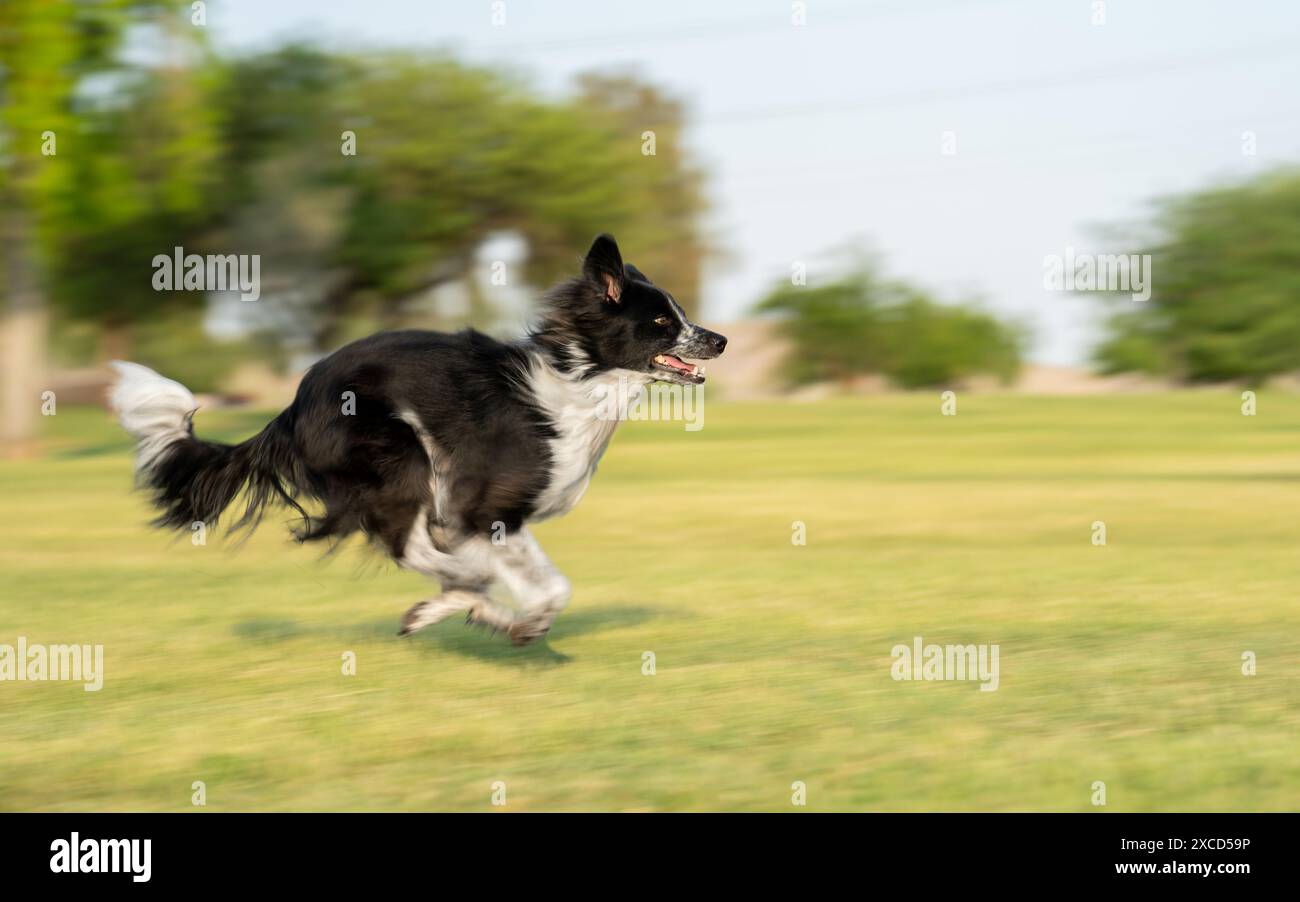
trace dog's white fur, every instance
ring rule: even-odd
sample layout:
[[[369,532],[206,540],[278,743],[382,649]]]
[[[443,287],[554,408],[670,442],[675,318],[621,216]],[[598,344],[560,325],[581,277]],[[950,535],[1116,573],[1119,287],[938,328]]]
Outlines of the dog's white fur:
[[[430,460],[433,509],[419,511],[399,562],[403,567],[441,581],[443,594],[416,604],[407,614],[403,626],[410,632],[464,611],[471,621],[494,629],[543,635],[572,595],[569,581],[547,557],[527,527],[519,530],[499,544],[484,536],[468,537],[449,550],[437,548],[429,524],[441,522],[445,483],[441,453],[414,411],[404,410],[398,415],[413,428]],[[647,374],[618,370],[592,377],[560,372],[539,356],[527,374],[528,388],[560,434],[551,442],[553,477],[530,522],[565,514],[581,500],[619,422],[627,415],[624,407],[609,417],[609,397],[628,405],[653,378]],[[173,443],[187,439],[197,402],[189,389],[140,364],[113,361],[119,379],[109,399],[124,427],[138,440],[136,470],[148,470]],[[518,614],[492,600],[487,593],[494,582],[503,583],[520,606]],[[621,382],[629,390],[619,392]]]
[[[190,429],[190,418],[198,406],[194,396],[185,386],[142,365],[123,361],[113,361],[109,364],[120,376],[109,397],[109,402],[123,426],[139,442],[136,455],[136,471],[147,470],[174,443],[187,437]]]
[[[473,621],[501,631],[526,622],[543,632],[570,600],[571,585],[525,527],[498,545],[486,537],[469,537],[451,550],[439,550],[431,540],[429,511],[421,510],[414,523],[400,562],[403,567],[441,581],[442,595],[419,603],[407,614],[407,628],[416,630],[462,611]],[[616,391],[619,378],[629,381],[637,390],[650,380],[640,374],[621,372],[588,379],[562,373],[540,359],[528,375],[531,389],[560,432],[552,447],[556,477],[539,505],[535,521],[571,511],[582,497],[619,420],[598,415],[604,391]],[[109,401],[127,431],[138,440],[136,469],[147,470],[172,444],[189,436],[190,419],[198,405],[192,393],[183,385],[136,363],[115,361],[110,364],[119,376]],[[399,414],[413,428],[430,458],[434,523],[440,519],[439,500],[443,495],[439,450],[413,410]],[[489,598],[487,591],[499,580],[521,606],[519,616]]]
[[[529,390],[554,424],[559,436],[552,444],[552,480],[539,500],[533,520],[538,521],[567,513],[581,500],[619,422],[627,416],[626,407],[653,378],[647,374],[616,370],[586,378],[559,372],[539,357],[528,373]],[[608,398],[620,398],[623,405],[614,416],[601,416],[610,406]],[[618,393],[620,381],[630,387],[621,397]]]
[[[462,540],[454,549],[440,550],[431,540],[430,511],[421,510],[411,528],[401,566],[440,580],[444,588],[441,596],[421,602],[408,612],[403,625],[409,630],[421,629],[464,610],[470,620],[497,630],[532,630],[543,634],[569,601],[572,585],[550,560],[526,527],[498,543],[479,535]],[[621,398],[626,405],[652,380],[648,375],[619,370],[593,378],[561,373],[539,357],[527,375],[528,388],[560,434],[552,443],[552,479],[530,523],[566,513],[581,500],[615,429],[627,410],[619,409],[616,417],[601,416],[622,381],[631,387]],[[411,425],[429,458],[432,472],[433,521],[438,523],[443,492],[441,453],[414,411],[402,410],[399,417]],[[490,599],[487,593],[492,583],[500,581],[520,606],[518,616]]]

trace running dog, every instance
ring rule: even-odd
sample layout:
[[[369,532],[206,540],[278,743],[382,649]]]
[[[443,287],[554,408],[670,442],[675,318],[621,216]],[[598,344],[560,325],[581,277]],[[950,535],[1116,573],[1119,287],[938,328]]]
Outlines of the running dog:
[[[617,394],[630,401],[653,380],[696,386],[706,381],[703,368],[687,361],[715,358],[726,348],[726,337],[691,323],[673,297],[623,260],[614,238],[603,234],[594,240],[578,277],[559,285],[546,297],[538,323],[522,340],[506,344],[470,329],[456,334],[412,330],[380,333],[347,345],[314,365],[304,376],[294,402],[256,436],[235,446],[205,441],[193,435],[194,396],[184,386],[136,363],[114,362],[119,378],[109,398],[123,425],[138,440],[136,474],[161,512],[154,525],[179,530],[200,521],[210,527],[243,490],[247,502],[235,529],[254,527],[267,507],[279,502],[302,516],[297,540],[339,540],[359,530],[401,566],[440,581],[442,594],[416,604],[401,619],[403,636],[464,611],[469,622],[505,632],[517,646],[543,637],[570,598],[571,586],[542,550],[527,526],[571,511],[582,497],[624,410],[609,414],[609,399]],[[519,606],[517,612],[490,599],[488,589],[500,580]],[[321,512],[308,514],[303,500]]]

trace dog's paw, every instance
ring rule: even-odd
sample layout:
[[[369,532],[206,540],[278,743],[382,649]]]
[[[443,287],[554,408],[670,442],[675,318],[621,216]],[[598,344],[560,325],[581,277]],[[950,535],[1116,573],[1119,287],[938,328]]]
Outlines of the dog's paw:
[[[435,600],[426,600],[418,603],[411,607],[402,617],[398,637],[407,637],[419,630],[436,623],[446,618],[450,612],[446,607],[441,605]]]
[[[424,606],[424,603],[419,603],[410,609],[403,615],[397,636],[400,638],[408,637],[420,628],[422,624],[420,622],[421,610]]]
[[[545,636],[549,631],[553,619],[549,616],[535,616],[518,619],[508,627],[507,634],[515,647],[523,647]]]

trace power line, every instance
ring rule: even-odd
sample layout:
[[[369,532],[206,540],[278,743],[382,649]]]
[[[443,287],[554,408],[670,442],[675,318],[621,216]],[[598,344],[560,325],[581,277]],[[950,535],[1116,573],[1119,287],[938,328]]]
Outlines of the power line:
[[[1062,160],[1106,156],[1119,153],[1137,154],[1207,146],[1205,141],[1188,139],[1187,129],[1192,128],[1202,132],[1246,124],[1252,126],[1277,121],[1292,123],[1300,120],[1300,109],[1178,123],[1180,130],[1168,141],[1152,141],[1143,135],[1135,137],[1116,133],[1091,136],[1102,140],[1088,144],[1071,143],[1065,147],[1033,146],[1018,146],[1011,153],[987,152],[947,158],[937,152],[925,157],[914,155],[885,158],[864,158],[860,161],[836,163],[809,162],[807,175],[795,174],[788,166],[746,171],[743,178],[722,182],[728,188],[747,188],[771,184],[771,179],[781,179],[795,186],[808,186],[827,182],[859,181],[865,178],[917,175],[928,177],[959,171],[1000,166],[1021,166],[1044,162],[1054,163]],[[1230,134],[1225,133],[1224,147],[1236,147]]]
[[[840,101],[749,108],[712,114],[695,125],[700,125],[832,114],[871,109],[882,109],[950,100],[960,100],[1069,86],[1088,82],[1155,75],[1201,67],[1227,65],[1249,60],[1254,62],[1281,57],[1295,60],[1295,48],[1300,45],[1300,35],[1292,35],[1284,41],[1253,45],[1216,53],[1179,57],[1151,63],[1137,63],[1108,67],[1097,67],[1052,75],[1001,80],[978,85],[901,92]]]

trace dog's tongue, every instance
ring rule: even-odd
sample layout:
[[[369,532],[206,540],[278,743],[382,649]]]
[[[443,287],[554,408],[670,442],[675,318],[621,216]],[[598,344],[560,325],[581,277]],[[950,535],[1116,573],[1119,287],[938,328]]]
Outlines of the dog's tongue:
[[[659,355],[656,359],[660,363],[688,373],[693,373],[696,368],[689,364],[672,355]]]

